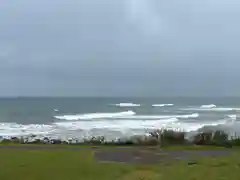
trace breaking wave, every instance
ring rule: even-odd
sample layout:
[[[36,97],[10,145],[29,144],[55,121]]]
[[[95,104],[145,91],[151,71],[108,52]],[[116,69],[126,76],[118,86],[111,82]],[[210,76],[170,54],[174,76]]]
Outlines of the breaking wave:
[[[223,119],[225,120],[220,120],[212,122],[198,123],[177,123],[174,125],[169,127],[165,127],[168,129],[179,130],[177,129],[187,132],[197,131],[198,130],[205,127],[214,127],[222,125],[233,125],[233,121],[231,121],[228,119]]]
[[[228,117],[234,120],[238,119],[237,118],[237,115],[228,115]]]
[[[153,104],[152,107],[161,107],[170,106],[174,106],[174,104]]]
[[[124,120],[125,119],[144,120],[153,120],[164,119],[177,118],[184,119],[191,118],[195,118],[199,117],[199,114],[197,113],[181,115],[136,115],[136,113],[132,111],[123,111],[125,112],[111,113],[96,113],[84,114],[70,115],[54,116],[55,119],[71,121],[84,120],[103,119],[107,119],[116,120],[120,119]]]
[[[152,121],[141,120],[135,121],[137,120],[128,120],[124,121],[120,120],[110,121],[112,120],[93,121],[86,121],[62,122],[55,122],[54,124],[60,127],[62,127],[73,130],[82,129],[86,130],[97,129],[105,129],[122,131],[130,129],[156,129],[160,128],[166,124],[177,122],[179,120],[176,118],[170,118],[168,119],[164,119]]]
[[[147,120],[156,119],[160,119],[175,118],[181,118],[185,119],[190,118],[195,118],[199,117],[199,114],[197,113],[193,113],[195,114],[178,115],[142,115],[126,116],[118,117],[115,119],[134,119],[139,120],[143,119]]]
[[[60,111],[53,106],[50,110],[55,112],[50,114],[49,118],[56,114],[54,121],[53,121],[48,124],[32,124],[4,123],[0,123],[0,136],[4,137],[5,136],[14,137],[35,135],[38,137],[57,137],[61,139],[75,137],[80,139],[86,136],[105,136],[108,138],[113,139],[130,136],[136,134],[144,134],[149,131],[162,128],[165,129],[179,130],[187,132],[197,131],[198,130],[205,127],[233,127],[238,124],[237,117],[237,112],[240,108],[228,107],[218,107],[212,103],[208,105],[197,106],[183,109],[177,109],[173,108],[171,112],[163,108],[156,109],[147,107],[146,111],[141,108],[137,108],[133,111],[129,110],[135,108],[125,108],[129,111],[116,112],[98,113],[74,114],[62,114],[62,107]],[[127,107],[136,107],[141,106],[140,104],[126,103],[114,104],[114,106]],[[158,107],[173,106],[173,104],[153,104],[152,107]],[[190,111],[182,111],[180,110],[192,110]],[[160,114],[153,114],[157,112]]]
[[[237,109],[233,108],[210,108],[208,109],[199,109],[199,111],[209,111],[222,112],[230,111],[234,111]],[[196,109],[196,111],[197,111],[197,110]]]
[[[0,136],[21,136],[34,134],[35,135],[46,135],[55,131],[54,127],[50,125],[40,124],[31,124],[25,125],[14,123],[1,123],[0,126]]]
[[[196,122],[182,122],[177,118],[162,119],[149,121],[145,120],[128,120],[124,121],[120,120],[110,121],[112,120],[92,121],[67,121],[55,122],[49,125],[41,124],[35,124],[23,125],[15,123],[4,123],[0,124],[0,136],[6,136],[15,137],[22,136],[37,135],[37,137],[56,137],[60,138],[73,137],[83,138],[87,135],[93,135],[91,136],[102,135],[107,136],[111,134],[110,138],[114,139],[120,136],[125,137],[123,136],[131,135],[135,133],[144,134],[149,130],[159,129],[163,128],[166,129],[179,130],[187,132],[195,131],[201,128],[208,126],[230,125],[234,122],[230,119],[226,119],[215,121],[211,121],[202,123]],[[115,132],[112,135],[111,132]]]
[[[70,120],[68,121],[75,120],[88,120],[95,119],[108,118],[112,118],[124,116],[130,116],[135,115],[135,112],[131,111],[124,111],[126,112],[110,113],[92,113],[88,114],[72,115],[55,116],[54,117],[54,118],[62,120]]]
[[[117,104],[113,104],[116,106],[123,107],[140,107],[141,105],[140,104],[128,103],[121,103]]]
[[[218,106],[211,104],[213,105],[203,105],[199,108],[194,108],[196,107],[190,108],[183,108],[180,110],[185,110],[189,111],[187,110],[196,111],[205,111],[220,112],[235,111],[240,111],[240,108],[236,108],[224,107],[216,107]]]
[[[216,108],[217,106],[213,104],[208,104],[210,105],[203,105],[199,108]]]

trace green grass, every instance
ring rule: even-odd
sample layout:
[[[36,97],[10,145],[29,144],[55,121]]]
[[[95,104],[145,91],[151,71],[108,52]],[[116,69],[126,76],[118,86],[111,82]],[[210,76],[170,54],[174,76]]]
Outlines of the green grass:
[[[209,158],[203,158],[195,161],[191,164],[186,161],[179,161],[162,164],[148,165],[134,165],[115,163],[99,163],[94,160],[93,152],[88,150],[73,151],[68,148],[61,150],[31,150],[9,149],[0,149],[0,180],[163,180],[210,180],[239,180],[240,174],[240,152],[237,148],[232,155],[227,157]],[[204,146],[180,147],[172,147],[169,149],[191,149],[195,150],[206,149]],[[87,148],[91,146],[83,146]]]
[[[129,172],[132,168],[130,166],[124,165],[124,166],[116,164],[106,164],[100,165],[94,161],[92,152],[83,150],[84,151],[58,150],[50,150],[48,151],[44,150],[40,151],[32,150],[11,150],[0,150],[0,179],[3,180],[13,179],[20,180],[69,180],[84,179],[88,180],[93,179],[105,180],[106,179],[113,179],[119,176],[125,172]]]

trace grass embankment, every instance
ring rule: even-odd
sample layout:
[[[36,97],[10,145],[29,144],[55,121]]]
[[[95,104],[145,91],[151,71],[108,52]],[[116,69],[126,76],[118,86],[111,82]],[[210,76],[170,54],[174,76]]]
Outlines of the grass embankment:
[[[0,179],[3,180],[66,180],[123,180],[162,180],[160,179],[169,180],[203,180],[201,179],[210,180],[239,180],[240,174],[240,150],[233,148],[233,154],[227,157],[209,158],[202,158],[197,160],[192,163],[188,163],[188,161],[180,161],[150,165],[135,165],[115,163],[103,163],[97,162],[94,158],[93,151],[88,149],[92,146],[83,146],[83,150],[74,151],[69,148],[65,148],[60,150],[34,150],[12,149],[0,149]],[[167,149],[181,149],[202,150],[208,148],[215,149],[215,147],[195,146],[191,146],[185,147],[179,146],[177,147],[170,147]],[[17,145],[20,146],[33,146],[31,145]]]

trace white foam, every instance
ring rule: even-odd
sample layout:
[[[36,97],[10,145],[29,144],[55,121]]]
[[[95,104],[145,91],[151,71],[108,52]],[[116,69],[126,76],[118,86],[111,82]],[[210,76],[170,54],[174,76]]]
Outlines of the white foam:
[[[116,119],[133,119],[140,120],[144,119],[145,120],[164,119],[175,118],[186,119],[191,118],[195,118],[199,117],[199,114],[197,113],[192,113],[194,114],[178,115],[142,115],[126,116],[116,117]]]
[[[174,106],[174,104],[153,104],[152,107],[161,107],[170,106]]]
[[[187,122],[189,123],[179,121],[177,118],[171,118],[169,119],[156,120],[154,121],[141,120],[135,121],[137,120],[117,121],[91,121],[63,122],[55,122],[54,124],[60,128],[64,128],[70,130],[81,130],[90,131],[100,129],[104,130],[105,132],[110,131],[131,132],[138,130],[139,130],[143,133],[147,131],[145,130],[163,129],[170,129],[178,131],[183,131],[188,132],[195,131],[206,126],[230,125],[234,122],[227,120],[211,121],[203,123],[193,122]]]
[[[217,107],[217,106],[213,104],[208,104],[210,105],[203,105],[199,107],[201,108],[184,108],[180,110],[185,110],[200,111],[211,111],[220,112],[235,111],[239,111],[240,109],[240,108],[224,107]]]
[[[182,131],[187,132],[196,131],[201,128],[206,127],[212,127],[222,125],[232,125],[233,122],[228,120],[218,120],[220,121],[216,121],[201,123],[196,123],[198,122],[191,123],[177,122],[170,125],[168,124],[164,126],[163,127],[163,128],[168,129],[170,129],[178,131]]]
[[[235,111],[235,109],[233,108],[215,108],[212,110],[217,111]]]
[[[115,106],[124,107],[140,107],[141,105],[140,104],[128,103],[118,103],[120,104],[115,104]]]
[[[49,125],[39,124],[31,124],[25,125],[14,123],[1,123],[0,126],[0,136],[21,136],[34,134],[35,135],[47,135],[48,133],[52,133],[54,130],[53,126]]]
[[[83,136],[90,134],[91,135],[106,135],[111,134],[111,138],[117,138],[120,133],[122,136],[126,136],[131,135],[135,133],[141,134],[145,134],[149,130],[162,129],[162,128],[166,129],[179,130],[187,132],[199,130],[197,129],[207,126],[230,125],[234,122],[228,119],[216,121],[211,121],[202,123],[196,122],[182,122],[175,118],[167,118],[169,119],[150,120],[128,120],[124,121],[120,120],[111,121],[113,120],[89,121],[68,121],[56,122],[50,125],[39,124],[35,124],[23,125],[15,123],[4,123],[0,124],[0,136],[15,136],[15,137],[32,135],[33,134],[39,137],[73,137],[84,138]]]
[[[216,108],[216,105],[212,104],[208,104],[210,105],[203,105],[199,108],[205,108],[203,109],[210,108]]]
[[[177,118],[195,118],[199,117],[199,114],[197,113],[192,113],[194,114],[186,115],[178,115]]]
[[[57,119],[64,120],[70,120],[68,121],[75,120],[87,120],[96,119],[107,118],[111,118],[125,116],[131,116],[135,114],[135,112],[131,111],[124,111],[126,112],[110,113],[93,113],[87,114],[71,115],[55,116],[53,116]]]
[[[176,118],[170,118],[168,119],[164,119],[152,121],[144,120],[128,120],[124,121],[120,120],[110,121],[112,120],[94,121],[85,121],[65,122],[55,122],[54,124],[58,126],[59,127],[65,128],[73,130],[81,129],[82,130],[101,129],[118,130],[120,131],[128,129],[156,129],[161,128],[164,124],[173,123],[179,120]]]
[[[238,119],[237,118],[237,115],[228,115],[228,117],[234,120]]]
[[[188,110],[195,111],[205,111],[220,112],[235,111],[239,110],[238,109],[234,108],[226,108],[220,107],[218,108],[183,108],[180,110],[190,111]]]
[[[53,111],[58,112],[60,110],[56,109],[53,109]]]

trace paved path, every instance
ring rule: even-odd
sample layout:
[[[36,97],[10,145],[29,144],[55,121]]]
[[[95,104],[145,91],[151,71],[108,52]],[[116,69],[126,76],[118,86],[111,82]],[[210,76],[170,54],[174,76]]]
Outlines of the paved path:
[[[139,149],[137,150],[133,148],[131,149],[123,149],[119,148],[117,149],[111,149],[113,150],[106,149],[102,149],[98,151],[95,152],[95,156],[97,160],[107,162],[119,162],[123,163],[144,164],[149,164],[163,162],[168,162],[172,160],[193,160],[197,158],[204,157],[212,157],[227,156],[231,154],[233,152],[230,150],[178,150],[170,150],[166,151],[156,150],[155,151],[151,150],[141,150]]]

